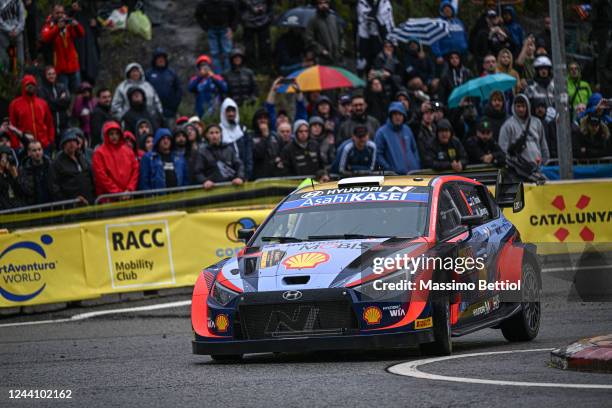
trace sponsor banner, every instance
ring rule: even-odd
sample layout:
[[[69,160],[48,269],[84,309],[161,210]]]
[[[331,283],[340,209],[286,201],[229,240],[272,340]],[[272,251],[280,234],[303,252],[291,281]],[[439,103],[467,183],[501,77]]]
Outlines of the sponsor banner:
[[[548,183],[542,186],[530,185],[525,185],[525,207],[520,213],[505,212],[506,217],[518,228],[524,241],[538,243],[583,243],[583,244],[612,242],[612,183],[609,179],[600,181]]]
[[[205,267],[240,251],[244,245],[237,237],[240,228],[256,228],[271,210],[244,210],[219,213],[206,212],[194,213],[175,212],[91,222],[55,229],[43,229],[0,235],[0,307],[11,307],[87,299],[105,294],[176,287],[193,285],[200,271]]]
[[[0,307],[12,307],[57,302],[61,302],[91,298],[97,296],[98,292],[86,285],[80,230],[79,226],[71,226],[66,228],[25,231],[0,236]]]

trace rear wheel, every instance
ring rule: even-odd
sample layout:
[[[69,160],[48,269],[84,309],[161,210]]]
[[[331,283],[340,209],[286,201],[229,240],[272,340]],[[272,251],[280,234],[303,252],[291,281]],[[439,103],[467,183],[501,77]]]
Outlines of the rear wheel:
[[[211,359],[215,361],[216,362],[240,362],[242,359],[242,354],[237,354],[233,355],[210,355]]]
[[[512,342],[529,341],[535,338],[539,331],[541,314],[540,293],[540,282],[535,268],[532,263],[526,262],[523,267],[523,275],[521,284],[521,291],[522,301],[520,311],[516,314],[502,322],[501,327],[502,334],[507,340]]]
[[[428,355],[446,356],[452,354],[451,326],[450,317],[450,306],[448,298],[445,298],[433,303],[433,313],[432,311],[433,323],[434,341],[430,343],[424,343],[419,346],[421,354]]]

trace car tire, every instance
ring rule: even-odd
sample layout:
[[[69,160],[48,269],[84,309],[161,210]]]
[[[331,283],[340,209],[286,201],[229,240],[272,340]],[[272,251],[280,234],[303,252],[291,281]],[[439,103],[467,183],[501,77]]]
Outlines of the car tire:
[[[432,312],[433,323],[434,341],[430,343],[423,343],[419,345],[421,354],[425,355],[446,356],[450,355],[452,352],[451,325],[450,318],[450,303],[448,298],[443,298],[442,300],[436,301],[432,304],[433,311]]]
[[[520,311],[504,321],[500,325],[503,336],[510,342],[520,342],[533,340],[538,335],[541,316],[540,291],[540,282],[536,267],[531,262],[526,262],[523,266],[521,289],[521,295],[523,300],[530,300],[537,299],[537,301],[525,301],[521,302]]]
[[[216,362],[240,362],[242,359],[242,354],[237,354],[235,355],[210,355],[211,359]]]

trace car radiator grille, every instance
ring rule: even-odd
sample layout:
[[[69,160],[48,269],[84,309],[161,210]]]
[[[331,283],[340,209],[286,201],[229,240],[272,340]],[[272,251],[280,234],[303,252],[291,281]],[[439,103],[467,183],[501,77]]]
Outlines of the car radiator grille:
[[[240,306],[238,311],[240,330],[235,330],[236,334],[240,333],[244,339],[262,339],[309,336],[339,335],[348,333],[357,329],[358,325],[350,304],[345,301],[333,301],[335,302],[294,303],[247,305]]]

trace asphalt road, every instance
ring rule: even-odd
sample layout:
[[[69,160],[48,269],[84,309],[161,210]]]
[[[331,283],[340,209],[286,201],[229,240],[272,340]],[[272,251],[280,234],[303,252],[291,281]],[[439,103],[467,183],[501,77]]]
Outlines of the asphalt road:
[[[415,407],[516,407],[579,406],[583,408],[612,406],[612,390],[591,390],[471,384],[419,379],[391,374],[385,369],[397,363],[421,358],[417,351],[365,353],[262,354],[249,356],[240,364],[216,364],[207,357],[191,355],[191,331],[188,306],[177,308],[103,316],[77,322],[55,323],[0,328],[0,406],[57,406],[102,407],[144,406],[253,407],[257,406],[312,407],[342,406]],[[612,303],[581,303],[568,300],[569,283],[551,274],[544,276],[543,322],[538,339],[529,343],[511,344],[506,342],[499,331],[490,329],[455,339],[455,354],[474,353],[519,349],[551,348],[564,345],[582,337],[612,333]],[[444,375],[502,380],[588,384],[612,384],[612,375],[568,372],[548,367],[549,352],[536,352],[493,356],[480,356],[435,363],[422,367],[422,371]],[[0,319],[0,324],[60,318],[83,312],[137,306],[147,303],[162,303],[188,299],[183,297],[84,309],[70,309],[59,313]],[[72,391],[72,400],[10,400],[10,389],[63,389]]]

